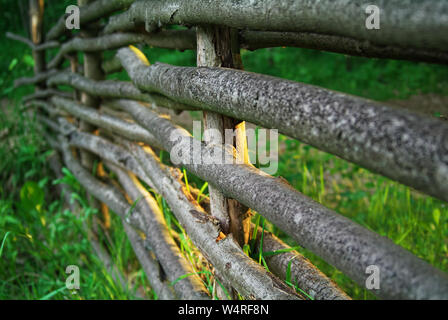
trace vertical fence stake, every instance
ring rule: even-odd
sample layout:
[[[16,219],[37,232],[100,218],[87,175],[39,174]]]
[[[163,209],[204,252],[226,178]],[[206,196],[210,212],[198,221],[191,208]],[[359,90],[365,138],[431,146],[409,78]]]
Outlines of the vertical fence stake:
[[[237,30],[226,27],[210,26],[205,27],[197,27],[197,66],[220,67],[243,69],[239,51],[238,34]],[[209,184],[210,206],[212,215],[219,219],[224,233],[231,234],[234,238],[242,247],[247,243],[249,234],[250,222],[250,216],[248,208],[244,206],[235,200],[227,198],[218,190]],[[226,129],[235,130],[238,125],[239,128],[235,137],[234,135],[232,145],[235,147],[237,159],[247,159],[247,148],[241,148],[238,146],[245,146],[245,125],[238,120],[220,115],[216,113],[203,111],[203,116],[204,130],[213,129],[222,136],[216,137],[209,136],[208,143],[218,143],[222,144],[226,142]],[[219,298],[223,299],[228,298],[221,289],[217,284],[217,293]],[[226,286],[231,298],[235,298],[230,287]]]
[[[43,26],[44,4],[44,0],[29,0],[30,31],[31,39],[34,44],[41,44],[43,41]],[[33,49],[32,54],[34,61],[34,71],[35,75],[44,72],[46,69],[45,50],[39,51]],[[45,82],[36,85],[36,91],[42,90],[46,87]]]
[[[105,76],[101,68],[102,52],[84,52],[84,76],[89,79],[96,80],[104,80]],[[86,106],[97,109],[100,107],[101,99],[82,92],[81,95],[81,102]],[[95,157],[94,155],[81,149],[80,155],[82,165],[91,171],[94,169]],[[106,227],[109,220],[109,215],[107,207],[100,203],[93,197],[89,196],[89,203],[91,207],[99,210],[103,215]],[[98,31],[98,27],[96,23],[94,23],[87,26],[83,26],[83,30],[81,30],[81,36],[87,38],[97,36]],[[80,130],[91,133],[97,129],[89,123],[81,120],[80,125]],[[82,7],[94,1],[95,0],[78,0],[78,6]],[[98,168],[101,165],[98,161]]]

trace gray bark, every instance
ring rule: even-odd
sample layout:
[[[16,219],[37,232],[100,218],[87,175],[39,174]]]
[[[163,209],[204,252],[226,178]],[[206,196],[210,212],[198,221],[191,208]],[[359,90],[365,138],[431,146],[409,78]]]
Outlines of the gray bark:
[[[182,255],[179,249],[175,243],[165,222],[163,214],[160,210],[156,201],[144,188],[132,174],[128,174],[118,167],[110,166],[111,169],[116,173],[121,184],[133,202],[138,201],[134,209],[144,214],[145,226],[145,233],[150,246],[163,267],[167,279],[171,282],[178,280],[181,277],[188,274],[194,274],[194,270],[189,263]],[[198,299],[210,299],[203,284],[197,275],[192,275],[174,283],[174,288],[181,300]]]
[[[49,78],[54,75],[58,73],[59,71],[55,69],[51,69],[53,70],[44,71],[39,73],[32,77],[26,77],[15,80],[14,84],[15,88],[17,88],[24,85],[36,85],[46,81]]]
[[[69,114],[56,108],[52,105],[46,101],[40,100],[31,100],[33,101],[28,101],[25,105],[21,110],[24,111],[28,110],[28,109],[33,107],[36,108],[40,108],[48,114],[50,118],[54,118],[60,116],[65,116],[69,115]]]
[[[86,230],[88,235],[88,239],[93,249],[96,253],[98,258],[104,265],[115,281],[120,284],[123,288],[127,288],[127,281],[123,275],[118,269],[110,256],[97,239],[95,234],[88,230],[85,221],[83,224]],[[68,186],[64,184],[60,184],[61,192],[65,202],[69,207],[71,211],[74,215],[79,216],[80,208],[77,202],[71,201],[71,195],[72,191]],[[61,179],[63,178],[61,161],[59,156],[56,151],[49,159],[49,164],[57,179]],[[140,298],[145,298],[138,293],[136,295]],[[60,148],[57,149],[61,150]]]
[[[291,271],[292,279],[297,279],[300,288],[310,294],[316,299],[347,299],[348,297],[330,280],[307,260],[297,252],[290,252],[277,255],[273,257],[267,257],[266,260],[271,271],[284,279],[289,261],[293,260],[291,267]],[[68,137],[70,145],[76,147],[85,149],[95,153],[104,160],[105,160],[110,168],[113,164],[126,170],[131,171],[160,194],[159,185],[164,185],[159,180],[157,184],[153,183],[133,156],[125,149],[102,138],[97,136],[76,131],[74,127],[64,121],[60,125],[70,127],[71,131],[66,128],[60,128]],[[290,248],[288,246],[265,230],[263,245],[264,252]],[[209,207],[209,198],[205,197],[204,201],[201,203],[201,207]],[[196,200],[198,191],[190,186],[190,191]],[[136,249],[137,257],[144,248]],[[148,263],[154,261],[150,255],[144,259],[150,259]],[[136,242],[141,245],[141,239]],[[186,187],[182,184],[182,191]],[[124,223],[125,231],[128,227]],[[142,266],[146,265],[146,262],[142,262]],[[131,240],[133,246],[137,245]]]
[[[127,202],[118,190],[94,178],[78,161],[73,158],[67,141],[61,138],[61,145],[63,152],[64,162],[72,173],[88,192],[100,201],[104,203],[123,219],[127,223],[145,233],[147,238],[155,240],[152,236],[151,232],[155,230],[158,226],[154,224],[150,226],[148,223],[151,219],[149,211],[143,211],[138,208],[131,210],[131,206]],[[176,283],[178,284],[173,287],[180,293],[183,298],[196,299],[202,299],[206,298],[204,291],[196,286],[196,283],[190,279],[195,277],[188,277]],[[167,245],[162,249],[160,249],[158,258],[165,262],[162,267],[166,270],[168,278],[170,272],[178,272],[177,268],[176,260],[179,260],[174,253],[163,250],[172,250],[172,245]],[[173,256],[175,260],[168,259]],[[159,239],[160,243],[164,240]]]
[[[35,115],[39,122],[43,124],[47,127],[56,132],[60,131],[60,129],[59,125],[55,122],[42,115],[38,113],[38,114]]]
[[[171,208],[194,242],[218,270],[225,270],[224,275],[231,280],[234,285],[242,294],[254,298],[265,299],[298,298],[294,293],[277,279],[270,275],[259,265],[246,256],[230,237],[218,242],[215,240],[220,231],[218,225],[211,219],[207,219],[208,214],[187,194],[178,180],[181,173],[176,173],[165,168],[152,154],[145,152],[137,146],[127,145],[133,148],[133,154],[141,161],[143,156],[146,160],[141,165],[152,168],[149,170],[145,170],[152,181],[157,181],[160,192],[165,197]],[[141,210],[137,207],[127,220],[125,214],[129,209],[123,198],[118,195],[114,189],[105,185],[91,176],[77,161],[72,158],[68,148],[68,141],[63,141],[64,158],[67,166],[83,186],[96,197],[107,205],[129,223],[143,231],[147,223],[142,219]],[[69,136],[74,133],[63,133]],[[153,161],[148,163],[149,158]]]
[[[194,32],[187,30],[167,30],[150,34],[134,33],[117,33],[109,35],[105,35],[89,39],[81,38],[75,38],[63,44],[60,50],[48,65],[50,68],[54,68],[60,65],[63,61],[65,55],[69,53],[77,51],[92,52],[110,50],[133,44],[143,43],[147,45],[161,48],[185,50],[188,49],[195,49]]]
[[[105,74],[110,74],[122,71],[123,68],[122,67],[120,60],[114,56],[114,57],[110,59],[103,62],[102,64],[102,68]]]
[[[126,121],[102,114],[94,109],[83,106],[70,100],[58,97],[53,97],[51,100],[54,105],[85,121],[87,121],[97,126],[123,136],[131,140],[139,142],[139,141],[147,143],[153,146],[159,147],[160,143],[154,138],[154,136],[145,129],[134,123],[130,123]]]
[[[7,38],[21,42],[27,45],[34,51],[41,51],[56,48],[60,46],[60,42],[54,41],[45,42],[41,44],[36,44],[32,41],[27,38],[14,34],[10,32],[7,32],[6,35]]]
[[[152,102],[151,96],[149,94],[143,93],[131,83],[122,81],[110,80],[98,81],[84,77],[78,74],[66,71],[67,72],[60,72],[50,77],[47,81],[48,86],[53,87],[59,85],[68,85],[82,91],[97,97],[112,98],[118,98],[122,97],[128,99],[133,99],[145,102]]]
[[[76,51],[91,52],[96,52],[114,49],[132,44],[143,43],[150,37],[142,34],[134,33],[115,33],[117,34],[106,35],[101,37],[85,38],[75,38],[63,44],[61,48],[57,54],[48,65],[51,68],[56,68],[62,63],[65,55]]]
[[[178,67],[157,63],[149,67],[143,65],[128,48],[119,49],[118,55],[131,78],[138,88],[143,91],[159,93],[177,101],[197,107],[254,123],[264,127],[277,129],[282,133],[342,158],[443,200],[448,201],[448,124],[440,119],[422,116],[408,111],[395,109],[364,99],[309,85],[258,74],[221,68],[206,68]]]
[[[277,275],[283,280],[287,280],[287,273],[288,267],[290,264],[291,283],[296,285],[316,300],[350,300],[350,298],[330,279],[318,269],[307,259],[297,251],[289,251],[282,253],[265,257],[266,262],[271,272]],[[263,252],[272,252],[280,250],[290,249],[291,248],[265,229],[263,239]],[[259,251],[262,231],[260,227],[257,236],[257,248]]]
[[[366,275],[366,268],[371,265],[377,265],[381,271],[381,289],[373,291],[376,295],[388,299],[448,299],[448,276],[386,238],[372,232],[303,195],[282,180],[272,177],[249,165],[211,164],[215,154],[228,152],[222,148],[206,146],[194,138],[185,130],[175,126],[168,120],[162,118],[147,108],[143,108],[137,103],[130,101],[122,106],[132,115],[134,119],[154,135],[167,152],[182,151],[182,164],[197,176],[219,189],[228,197],[232,197],[262,215],[292,237],[302,246],[310,250],[349,276],[359,284],[365,287]]]
[[[196,32],[197,38],[197,67],[205,66],[218,67],[223,66],[231,68],[235,67],[233,54],[239,54],[239,46],[236,50],[232,50],[232,43],[238,41],[235,37],[236,33],[225,27],[206,26],[208,27],[197,27]],[[242,217],[250,218],[244,214],[249,210],[232,199],[228,199],[217,189],[213,186],[209,185],[209,193],[211,214],[220,221],[221,228],[226,235],[231,234],[241,247],[244,247],[246,238],[242,222]],[[209,137],[208,143],[213,144],[224,144],[225,138],[225,129],[234,129],[235,120],[213,112],[204,111],[203,116],[204,132],[209,129],[213,129],[221,136],[217,137]],[[225,280],[216,272],[215,276],[219,279],[226,288],[229,298],[234,298],[233,292],[233,288],[227,284]],[[220,299],[225,299],[227,296],[219,285],[216,291],[217,295]]]
[[[186,191],[179,182],[180,172],[165,167],[149,149],[144,150],[134,145],[128,144],[131,152],[141,164],[152,181],[157,181],[161,194],[166,200],[176,217],[187,232],[193,242],[200,250],[221,276],[225,277],[239,293],[248,298],[268,300],[275,299],[297,299],[301,297],[295,294],[291,289],[269,273],[261,266],[245,255],[239,246],[231,236],[219,241],[217,239],[221,231],[218,220],[207,214]]]
[[[53,74],[48,78],[47,83],[48,86],[53,87],[59,85],[68,85],[78,90],[81,90],[93,96],[105,98],[119,98],[132,99],[145,102],[148,102],[158,106],[169,108],[175,110],[196,110],[197,108],[174,101],[162,95],[143,93],[130,82],[118,81],[114,80],[96,81],[71,72],[62,72]]]
[[[59,90],[51,89],[45,89],[23,97],[22,102],[26,104],[28,102],[35,99],[45,99],[54,96],[58,96],[66,98],[71,98],[72,94],[68,92]]]
[[[156,293],[158,298],[164,300],[173,300],[177,298],[171,287],[163,280],[163,276],[158,262],[145,247],[143,241],[136,231],[130,226],[127,223],[123,222],[123,226],[126,233],[134,251],[140,263],[142,268],[146,275],[151,285],[151,287]]]
[[[391,45],[406,48],[433,49],[446,52],[448,48],[448,2],[441,0],[416,1],[412,0],[376,0],[375,5],[381,9],[380,30],[370,30],[365,27],[368,15],[364,12],[369,3],[359,0],[334,1],[330,0],[317,1],[311,0],[261,0],[257,1],[247,0],[236,1],[232,0],[208,1],[192,0],[188,1],[178,0],[147,0],[135,2],[127,12],[112,17],[105,29],[106,34],[118,31],[130,30],[144,23],[148,32],[154,31],[167,24],[201,25],[210,24],[217,24],[242,29],[269,31],[296,32],[312,32],[322,34],[333,35],[368,41],[374,45],[385,46]]]
[[[406,60],[445,64],[448,64],[448,51],[431,50],[424,48],[419,49],[411,48],[403,48],[399,46],[391,45],[376,45],[370,42],[342,36],[321,34],[312,32],[280,32],[258,31],[243,30],[240,32],[241,40],[241,47],[245,49],[252,50],[273,47],[295,47],[327,51],[362,57]]]

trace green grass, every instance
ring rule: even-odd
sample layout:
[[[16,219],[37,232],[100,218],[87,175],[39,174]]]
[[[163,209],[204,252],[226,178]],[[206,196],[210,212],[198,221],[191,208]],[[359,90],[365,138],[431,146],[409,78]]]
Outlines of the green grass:
[[[86,206],[85,195],[74,179],[68,176],[63,181],[73,186],[75,192],[73,201],[79,201],[84,209],[81,216],[77,217],[62,205],[62,200],[56,195],[54,181],[51,173],[47,167],[47,147],[43,144],[34,122],[26,118],[17,111],[7,115],[0,113],[0,128],[8,127],[11,131],[6,144],[4,140],[0,149],[1,167],[0,210],[0,236],[1,241],[0,272],[0,299],[127,299],[136,298],[135,288],[146,292],[149,296],[153,295],[142,271],[138,265],[130,245],[125,240],[126,235],[122,231],[119,219],[112,219],[112,231],[106,243],[111,255],[119,269],[130,277],[131,281],[128,288],[123,288],[113,281],[102,263],[97,258],[87,238],[83,223],[96,213]],[[74,294],[65,289],[65,281],[67,277],[65,270],[68,265],[76,265],[80,266],[81,290]]]

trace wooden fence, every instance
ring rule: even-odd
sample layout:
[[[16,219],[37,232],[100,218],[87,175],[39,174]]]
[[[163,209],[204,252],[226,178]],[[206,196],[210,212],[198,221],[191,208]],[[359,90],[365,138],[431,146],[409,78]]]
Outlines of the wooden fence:
[[[290,248],[269,232],[252,232],[251,209],[266,218],[303,246],[343,272],[360,285],[365,286],[368,266],[374,265],[380,270],[380,288],[372,291],[378,297],[396,299],[448,299],[448,276],[397,245],[303,195],[281,179],[267,175],[247,162],[243,120],[272,129],[442,200],[448,201],[448,124],[438,119],[399,110],[368,100],[301,83],[243,71],[240,50],[282,46],[295,46],[369,57],[401,59],[447,64],[448,57],[448,2],[441,0],[409,1],[374,1],[382,12],[380,30],[370,30],[365,27],[364,1],[250,0],[145,0],[79,0],[81,29],[79,33],[67,31],[65,14],[45,36],[42,32],[43,0],[30,0],[32,40],[11,34],[7,36],[30,44],[35,61],[35,77],[16,80],[16,85],[36,85],[36,92],[24,99],[27,108],[34,107],[49,144],[61,154],[65,164],[92,197],[90,205],[100,208],[105,205],[122,218],[125,231],[150,282],[159,297],[165,299],[211,299],[198,276],[182,277],[194,272],[181,254],[152,195],[142,185],[142,181],[162,196],[193,242],[214,269],[223,298],[237,292],[243,297],[257,299],[305,299],[305,295],[294,290],[284,282],[288,273],[299,288],[315,299],[350,299],[340,288],[295,250],[265,258],[270,272],[243,252],[242,247],[255,233],[263,252]],[[223,136],[225,129],[240,128],[232,150],[219,143],[220,139],[201,142],[157,111],[159,106],[180,111],[202,109],[205,128],[217,129]],[[138,44],[180,50],[197,49],[197,67],[181,67],[158,63],[150,65],[141,51],[133,46]],[[153,148],[170,152],[177,148],[182,153],[180,166],[209,183],[209,197],[198,204],[199,191],[184,184],[180,170],[162,164]],[[116,175],[116,180],[92,173],[97,159]],[[208,163],[217,153],[244,161],[234,164]],[[123,69],[128,73],[131,82],[107,80],[107,76]],[[102,61],[102,51],[118,49],[114,60]],[[58,53],[47,62],[45,52],[58,47]],[[94,242],[101,257],[110,263],[107,253]],[[168,29],[169,25],[185,25],[186,29]],[[59,86],[72,87],[76,92],[61,91]],[[60,165],[55,154],[56,174],[60,175]],[[77,52],[83,53],[83,65],[79,64]],[[63,67],[68,60],[70,67]]]

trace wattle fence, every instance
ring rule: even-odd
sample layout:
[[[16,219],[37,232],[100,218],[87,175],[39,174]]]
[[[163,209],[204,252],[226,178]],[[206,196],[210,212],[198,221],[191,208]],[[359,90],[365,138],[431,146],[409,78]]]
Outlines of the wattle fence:
[[[248,163],[244,135],[236,135],[232,150],[212,141],[201,142],[157,111],[159,106],[180,111],[202,109],[205,128],[219,130],[238,128],[244,134],[244,120],[296,139],[444,201],[448,201],[448,123],[360,98],[301,83],[244,71],[239,50],[283,46],[302,47],[368,57],[401,59],[448,64],[448,2],[443,0],[407,1],[376,0],[374,4],[381,9],[381,27],[373,30],[366,28],[365,1],[251,0],[142,0],[79,0],[81,30],[68,30],[66,24],[69,14],[64,15],[46,35],[42,34],[43,0],[30,0],[32,40],[11,34],[7,36],[30,45],[35,61],[35,77],[16,80],[16,85],[35,85],[37,91],[23,100],[27,108],[33,107],[44,128],[45,137],[80,183],[92,197],[91,206],[105,205],[122,218],[125,231],[154,290],[161,299],[211,299],[202,282],[189,265],[170,233],[155,199],[143,186],[142,181],[163,197],[191,240],[213,267],[219,283],[217,296],[233,298],[235,292],[248,299],[305,299],[303,292],[315,299],[350,299],[340,288],[306,259],[273,235],[250,223],[252,209],[284,231],[300,245],[308,249],[364,287],[369,266],[375,266],[380,271],[380,287],[371,291],[381,299],[448,299],[448,276],[389,240],[365,228],[303,195],[281,179],[270,176]],[[141,51],[132,45],[142,45],[181,50],[196,49],[198,67],[181,67],[158,63],[150,65]],[[170,152],[181,150],[181,166],[208,183],[210,196],[198,203],[200,191],[184,184],[180,170],[162,164],[153,149]],[[244,253],[242,247],[255,236],[263,252],[283,250],[282,254],[266,257],[267,269]],[[209,162],[217,154],[243,159],[242,163],[222,164]],[[115,174],[117,180],[93,173],[97,160]],[[124,68],[132,81],[107,80],[107,76]],[[102,61],[102,51],[118,49],[113,60]],[[45,51],[56,47],[59,52],[47,62]],[[57,174],[61,174],[56,153],[54,160]],[[98,248],[99,255],[107,261],[107,252]],[[288,277],[301,291],[285,283]],[[169,29],[170,25],[183,25],[189,28]],[[77,52],[83,53],[82,66],[78,60]],[[60,90],[68,85],[74,92]]]

